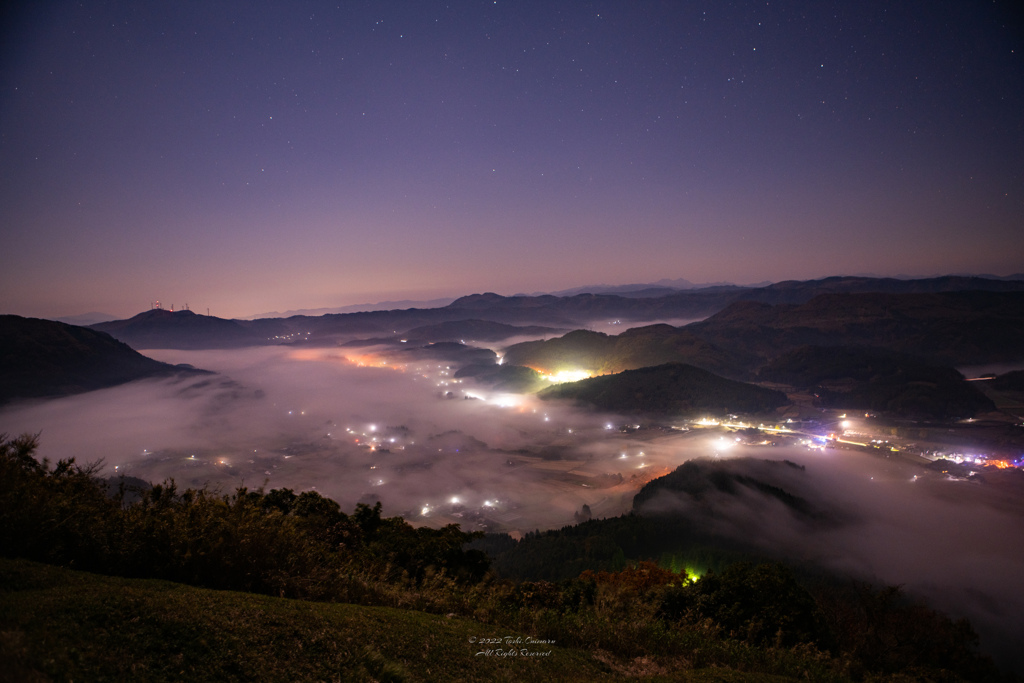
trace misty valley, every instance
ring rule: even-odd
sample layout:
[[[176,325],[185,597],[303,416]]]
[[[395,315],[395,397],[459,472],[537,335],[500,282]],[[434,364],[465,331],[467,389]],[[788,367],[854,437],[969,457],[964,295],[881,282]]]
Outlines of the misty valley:
[[[371,510],[415,528],[445,533],[457,525],[498,578],[555,584],[643,569],[684,577],[726,576],[736,560],[783,562],[808,575],[895,587],[954,618],[967,618],[981,637],[981,651],[1009,669],[1022,668],[1014,638],[1024,630],[1024,472],[1024,372],[1024,289],[1019,282],[956,278],[908,281],[834,278],[766,287],[531,297],[474,295],[442,307],[242,321],[154,309],[131,319],[81,328],[5,315],[0,331],[4,368],[0,434],[38,434],[37,458],[95,464],[90,474],[126,488],[128,505],[157,483],[229,498],[237,491],[315,493],[347,510]]]

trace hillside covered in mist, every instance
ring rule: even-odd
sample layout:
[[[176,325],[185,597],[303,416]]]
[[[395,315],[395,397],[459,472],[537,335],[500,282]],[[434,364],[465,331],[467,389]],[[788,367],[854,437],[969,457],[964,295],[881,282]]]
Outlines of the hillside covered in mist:
[[[90,391],[144,378],[165,377],[177,374],[197,374],[201,372],[191,368],[174,366],[148,358],[107,334],[89,329],[52,321],[3,314],[0,318],[0,405],[16,399],[31,399],[59,396]]]

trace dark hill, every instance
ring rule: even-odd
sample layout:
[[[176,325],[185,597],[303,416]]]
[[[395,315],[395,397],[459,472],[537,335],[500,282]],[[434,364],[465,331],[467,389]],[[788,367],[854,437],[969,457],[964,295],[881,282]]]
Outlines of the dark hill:
[[[514,365],[490,363],[478,363],[465,366],[454,373],[454,378],[462,378],[471,377],[478,383],[490,385],[493,390],[517,393],[524,393],[536,391],[545,384],[539,373],[530,368]]]
[[[880,412],[903,417],[934,419],[964,418],[995,409],[994,403],[955,369],[923,362],[913,356],[876,349],[852,347],[823,347],[807,346],[788,352],[775,359],[759,372],[763,379],[813,391],[818,397],[818,404],[825,407]]]
[[[549,373],[565,370],[581,369],[596,373],[611,373],[674,362],[686,363],[727,376],[743,376],[745,368],[753,363],[753,357],[740,349],[725,349],[711,344],[683,328],[660,324],[630,329],[616,336],[580,329],[555,339],[520,343],[506,349],[505,362],[534,368]]]
[[[1017,391],[1024,392],[1024,370],[1016,370],[1000,375],[991,381],[992,388],[1003,390]]]
[[[689,415],[710,411],[717,413],[764,413],[785,405],[788,398],[781,392],[724,378],[687,364],[673,363],[633,370],[549,387],[538,394],[542,399],[568,399],[609,412],[628,413]]]
[[[267,343],[258,333],[236,321],[196,314],[189,310],[171,311],[160,309],[151,309],[129,319],[96,324],[90,327],[109,334],[137,349],[160,348],[196,349],[203,348],[234,348]]]
[[[204,372],[168,365],[144,356],[105,333],[52,321],[3,314],[0,318],[0,403],[23,398],[37,398],[70,394],[113,386],[141,378],[170,375],[185,372]]]
[[[606,359],[614,349],[615,338],[603,333],[586,330],[576,330],[558,338],[525,342],[508,347],[505,352],[504,362],[514,365],[528,366],[543,372],[552,373],[563,370],[578,369],[599,372],[604,368]]]
[[[807,521],[824,518],[824,513],[818,510],[807,500],[790,492],[778,484],[797,477],[804,472],[804,467],[788,461],[737,459],[726,461],[701,459],[685,462],[669,474],[651,481],[633,497],[633,512],[644,514],[676,514],[685,509],[693,516],[697,508],[712,516],[722,513],[714,508],[725,507],[720,499],[738,499],[747,493],[776,500],[784,505],[793,514]]]
[[[468,320],[449,321],[413,328],[406,332],[405,337],[432,342],[453,341],[497,341],[515,336],[533,336],[537,337],[566,331],[563,329],[540,326],[516,326],[487,320],[472,319]]]
[[[770,303],[803,303],[818,295],[830,293],[888,293],[892,294],[907,293],[934,293],[964,291],[1024,292],[1024,281],[973,276],[946,276],[916,279],[879,278],[851,276],[834,276],[816,280],[778,282],[755,291],[764,292],[762,297],[743,297]]]
[[[857,346],[882,352],[912,354],[934,365],[961,365],[1024,360],[1024,292],[991,292],[978,290],[934,293],[870,294],[849,293],[820,295],[802,304],[772,304],[754,301],[736,301],[708,319],[679,328],[655,325],[631,329],[615,337],[579,329],[560,338],[516,344],[506,349],[505,362],[532,367],[545,372],[578,369],[607,373],[670,362],[685,362],[725,376],[742,379],[752,377],[754,371],[781,355],[806,346],[830,347]]]
[[[667,565],[717,571],[740,559],[764,560],[774,552],[762,542],[779,523],[800,530],[842,525],[850,519],[848,513],[830,505],[823,493],[815,491],[804,467],[785,461],[737,458],[725,460],[701,459],[684,463],[667,475],[651,480],[634,496],[632,512],[623,516],[592,520],[557,530],[530,533],[521,541],[500,546],[501,535],[491,535],[473,546],[488,549],[495,570],[502,576],[523,579],[563,580],[577,576],[582,570],[609,571],[621,570],[630,560],[653,559]]]
[[[798,305],[771,305],[749,302],[738,302],[705,320],[684,328],[709,342],[727,348],[744,348],[765,359],[773,358],[789,350],[808,345],[823,346],[856,345],[914,354],[942,364],[957,365],[1019,360],[1024,353],[1020,340],[1024,337],[1024,292],[955,291],[938,293],[878,294],[824,294]]]
[[[404,362],[430,359],[450,362],[461,366],[479,364],[495,364],[496,355],[491,349],[483,349],[455,342],[438,342],[419,347],[402,349],[401,357]]]

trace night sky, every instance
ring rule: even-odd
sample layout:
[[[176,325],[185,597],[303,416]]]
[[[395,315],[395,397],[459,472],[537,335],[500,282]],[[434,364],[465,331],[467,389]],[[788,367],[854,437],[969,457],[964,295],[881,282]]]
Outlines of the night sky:
[[[1024,272],[1024,42],[1012,2],[572,2],[47,2],[5,11],[0,51],[0,312],[46,317],[97,311],[128,317],[158,300],[225,317],[391,299],[546,291],[588,284],[650,282],[665,278],[743,283],[844,274],[919,275]]]

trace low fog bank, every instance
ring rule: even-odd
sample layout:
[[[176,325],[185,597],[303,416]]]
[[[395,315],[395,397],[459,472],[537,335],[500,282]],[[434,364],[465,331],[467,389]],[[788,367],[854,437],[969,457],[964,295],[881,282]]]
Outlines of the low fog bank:
[[[908,593],[955,617],[967,617],[982,637],[983,650],[994,654],[1002,665],[1024,671],[1024,658],[1013,635],[1024,632],[1024,528],[1024,501],[1020,485],[996,488],[981,481],[953,478],[897,458],[846,450],[808,450],[797,447],[778,447],[769,449],[737,448],[733,454],[790,461],[805,469],[744,460],[728,463],[727,471],[778,487],[810,503],[806,514],[752,488],[740,486],[735,495],[713,491],[698,503],[688,495],[662,492],[643,508],[650,512],[674,512],[697,517],[718,534],[751,542],[768,554],[788,560],[819,565],[843,575],[879,584],[902,585]]]
[[[701,514],[717,533],[749,540],[779,557],[817,563],[846,574],[879,583],[898,584],[952,615],[970,617],[988,649],[1021,671],[1024,661],[1009,647],[1011,634],[1024,632],[1024,505],[1018,491],[929,472],[910,461],[844,450],[811,451],[797,446],[744,446],[714,430],[677,431],[666,426],[636,428],[627,418],[594,414],[524,395],[496,393],[453,376],[457,366],[431,358],[402,363],[394,353],[361,348],[265,347],[231,351],[152,351],[147,354],[166,363],[186,363],[220,373],[214,376],[149,380],[50,401],[9,406],[0,412],[0,433],[41,432],[39,455],[52,460],[74,456],[80,464],[103,459],[106,474],[122,473],[155,482],[174,477],[180,487],[213,486],[228,492],[238,486],[318,490],[350,510],[359,502],[382,501],[386,515],[402,515],[415,524],[460,523],[464,529],[521,532],[567,525],[585,503],[597,518],[625,513],[642,485],[694,458],[791,460],[806,469],[737,463],[747,474],[806,499],[821,516],[809,520],[775,499],[751,492],[710,501],[711,515],[682,500],[660,502],[690,514]]]
[[[622,421],[545,403],[530,396],[500,393],[454,377],[457,365],[394,350],[297,347],[262,347],[228,351],[149,351],[148,355],[168,363],[185,363],[220,373],[211,377],[140,381],[105,390],[33,404],[13,405],[0,412],[0,431],[16,434],[41,432],[39,454],[52,460],[74,457],[81,463],[103,460],[106,474],[124,474],[155,482],[173,477],[180,487],[213,486],[228,492],[238,486],[318,490],[351,510],[357,502],[382,501],[385,513],[405,515],[413,523],[437,526],[457,521],[467,529],[524,531],[568,524],[584,503],[609,516],[629,510],[632,493],[649,477],[675,466],[679,460],[643,462],[642,448],[608,424]],[[626,467],[621,455],[640,458]]]

